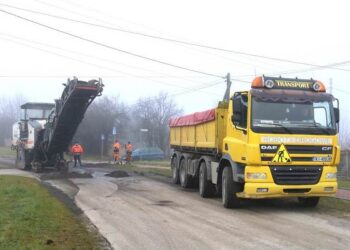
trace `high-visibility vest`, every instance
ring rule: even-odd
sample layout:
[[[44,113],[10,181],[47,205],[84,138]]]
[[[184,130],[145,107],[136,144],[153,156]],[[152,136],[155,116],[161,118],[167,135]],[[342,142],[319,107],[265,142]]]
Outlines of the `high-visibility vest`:
[[[81,145],[77,144],[76,143],[73,147],[72,145],[71,152],[74,154],[80,154],[84,152],[84,151]]]
[[[121,147],[119,142],[116,142],[114,145],[114,152],[119,152],[120,151],[120,147]]]
[[[127,152],[132,152],[133,148],[132,144],[127,144],[126,148]]]

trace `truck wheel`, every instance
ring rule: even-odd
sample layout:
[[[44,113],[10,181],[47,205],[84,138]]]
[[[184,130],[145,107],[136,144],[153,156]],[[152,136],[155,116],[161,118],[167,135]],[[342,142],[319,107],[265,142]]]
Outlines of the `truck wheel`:
[[[63,160],[59,162],[56,167],[58,171],[60,171],[62,173],[67,173],[69,169],[68,164],[65,160]]]
[[[239,190],[239,185],[233,181],[232,167],[225,167],[223,171],[222,180],[222,202],[225,208],[235,208],[240,206],[240,200],[236,195],[236,194]]]
[[[33,161],[32,168],[35,173],[39,173],[43,171],[44,167],[43,167],[42,163],[38,162],[34,162]]]
[[[180,163],[179,171],[180,183],[181,187],[185,188],[189,188],[191,186],[192,182],[192,177],[188,175],[187,170],[187,166],[185,159],[182,159]]]
[[[212,197],[214,193],[214,186],[211,182],[207,180],[207,169],[205,161],[200,164],[199,175],[199,193],[202,198]]]
[[[173,157],[171,161],[172,178],[172,182],[175,184],[179,184],[180,182],[179,175],[179,171],[177,167],[177,157]]]
[[[300,206],[305,207],[316,207],[320,199],[320,197],[298,197],[298,201]]]

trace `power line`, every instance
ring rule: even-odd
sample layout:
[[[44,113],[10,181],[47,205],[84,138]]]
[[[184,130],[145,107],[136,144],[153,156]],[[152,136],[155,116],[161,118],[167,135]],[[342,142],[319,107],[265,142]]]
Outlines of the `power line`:
[[[216,82],[204,85],[204,86],[193,88],[186,91],[175,93],[169,96],[176,96],[185,94],[195,91],[199,91],[203,89],[211,87],[224,83],[223,81],[218,81],[220,82]]]
[[[337,88],[333,86],[333,88],[332,86],[333,90],[335,90],[344,94],[350,95],[350,92],[342,89]]]
[[[65,48],[54,46],[53,45],[41,42],[23,38],[23,37],[16,36],[0,32],[0,35],[5,35],[5,36],[17,39],[35,44],[37,44],[67,52],[76,54],[84,56],[90,58],[92,58],[106,62],[124,66],[129,68],[136,69],[141,69],[141,70],[150,72],[154,73],[158,73],[156,71],[144,68],[143,67],[133,66],[123,63],[117,62],[113,60],[104,58],[89,54],[78,52],[74,50],[70,50]],[[186,81],[190,81],[185,77],[177,76],[171,76],[163,74],[162,75],[157,77],[169,77],[179,79],[185,79]],[[194,80],[192,79],[191,81],[201,82],[202,81]],[[206,77],[208,76],[204,76],[202,77]],[[143,78],[147,78],[147,75],[146,77]]]
[[[0,75],[0,77],[5,78],[63,78],[61,77],[65,78],[67,76],[65,75],[37,75],[39,74],[31,75],[24,75],[6,74],[2,74],[4,75]],[[168,75],[170,76],[164,75],[137,75],[138,77],[146,79],[161,78],[174,78],[179,77],[184,78],[189,77],[187,78],[196,77],[194,76],[182,76]],[[126,76],[124,75],[98,75],[99,77],[104,78],[123,78]],[[81,77],[91,78],[96,77],[96,75],[78,75]]]
[[[264,75],[272,76],[281,75],[282,75],[307,72],[312,71],[321,70],[325,69],[330,66],[336,66],[350,64],[350,61],[340,61],[342,62],[331,63],[333,64],[322,65],[322,67],[313,67],[305,69],[296,69],[287,71],[283,71],[266,73]],[[255,74],[249,74],[247,75],[234,76],[237,77],[245,77],[243,78],[250,77],[254,77],[257,75]]]
[[[0,5],[11,8],[31,13],[37,14],[54,18],[73,22],[92,26],[100,28],[122,32],[127,33],[134,35],[139,35],[144,36],[150,38],[159,39],[155,36],[144,34],[139,32],[131,31],[120,28],[113,27],[89,22],[79,20],[61,16],[56,15],[30,9],[18,7],[12,5],[4,4],[0,3]],[[223,56],[219,54],[215,54],[201,51],[202,50],[196,50],[201,53],[208,54],[225,59],[226,60],[237,62],[241,64],[249,65],[253,65],[255,64],[244,62]],[[75,11],[68,10],[64,8],[51,4],[45,3],[41,1],[37,1],[39,2],[46,5],[74,13],[83,16],[83,17],[92,18],[98,21],[102,21],[100,20],[90,16],[82,15],[80,14]],[[193,49],[193,46],[186,45],[182,44],[184,47]]]
[[[1,39],[14,43],[19,44],[23,46],[32,48],[40,51],[58,56],[64,58],[79,62],[85,64],[93,66],[98,68],[110,70],[114,72],[115,72],[121,73],[126,75],[130,74],[128,73],[110,68],[108,67],[104,67],[93,63],[87,62],[84,60],[77,59],[69,56],[58,53],[44,49],[40,48],[21,42],[13,40],[8,38],[0,37],[0,39]]]
[[[80,12],[75,11],[76,8],[65,8],[52,3],[48,3],[44,1],[36,0],[31,0],[37,2],[43,5],[49,6],[49,7],[58,9],[67,12],[78,15],[82,17],[92,19],[99,22],[111,24],[110,22],[105,22],[107,21],[97,18],[95,17],[97,16],[92,16],[79,13]]]
[[[150,38],[187,45],[209,49],[219,51],[230,53],[238,54],[246,56],[262,58],[264,59],[289,63],[310,66],[314,67],[327,68],[343,71],[350,71],[350,69],[339,68],[330,66],[326,66],[297,61],[288,59],[285,59],[256,54],[235,50],[222,48],[214,46],[211,46],[203,44],[191,42],[175,39],[158,36],[130,30],[118,28],[110,26],[102,25],[84,21],[64,17],[33,10],[17,7],[12,5],[4,4],[0,4],[0,5],[15,9],[16,9],[33,13],[47,16],[55,18],[69,21],[83,24],[102,28],[131,34]],[[1,11],[6,13],[43,26],[47,28],[54,29],[54,28],[17,15],[3,10],[0,10]],[[58,31],[66,34],[69,32],[65,32],[60,30]],[[54,7],[58,8],[57,6]]]
[[[341,61],[343,62],[338,62],[324,65],[320,65],[320,66],[313,67],[306,69],[298,69],[286,71],[276,72],[270,73],[265,74],[267,75],[275,75],[286,74],[290,74],[306,72],[312,71],[321,70],[336,66],[349,64],[350,62],[350,61]]]
[[[4,10],[0,9],[0,12],[7,14],[26,21],[46,28],[78,39],[97,45],[106,48],[110,49],[126,54],[146,60],[154,62],[175,68],[184,70],[196,73],[220,78],[224,78],[225,77],[221,76],[215,74],[207,73],[203,71],[191,69],[183,66],[177,65],[156,59],[145,56],[128,51],[121,49],[102,43],[93,40],[68,32],[50,26],[21,16]]]
[[[124,29],[114,26],[109,26],[101,25],[94,23],[85,22],[80,20],[72,19],[60,16],[48,14],[48,15],[55,18],[76,22],[93,26],[121,32],[129,33],[133,35],[142,35],[151,38],[158,39],[157,36],[154,36],[140,32],[132,31]],[[200,53],[217,57],[228,61],[235,62],[241,64],[253,66],[257,64],[255,62],[263,63],[265,68],[267,64],[265,59],[265,62],[259,61],[255,59],[254,63],[248,62],[243,61],[224,56],[221,54],[214,53],[207,50],[205,51],[195,48],[191,45],[182,44],[178,44],[185,48],[193,50]],[[106,20],[99,19],[94,16],[87,15],[76,11],[72,11],[71,9],[64,8],[60,6],[38,0],[33,0],[45,5],[51,7],[79,15],[80,16],[98,21],[104,23],[111,24],[109,25],[114,25],[113,23],[105,21]],[[88,8],[84,5],[78,4],[75,2],[69,2],[68,4],[75,6],[79,6],[79,9],[83,8],[92,10],[92,9]],[[155,30],[156,31],[163,35],[167,35],[162,32]],[[95,9],[93,9],[94,12],[100,12]],[[47,15],[47,14],[42,12],[41,11],[42,15]],[[127,21],[131,23],[137,24],[138,23]],[[26,9],[30,12],[33,10]],[[124,22],[126,20],[120,19]],[[23,10],[23,8],[19,8]]]
[[[196,87],[189,90],[172,94],[171,96],[175,96],[189,93],[195,91],[199,91],[203,89],[212,87],[226,82],[222,81],[219,81],[219,82],[210,83],[205,85],[199,86]],[[248,83],[250,84],[250,82],[234,78],[231,78],[229,79],[235,82]]]
[[[75,61],[92,66],[99,68],[104,69],[115,72],[117,72],[136,78],[145,79],[141,76],[140,76],[121,71],[111,68],[103,66],[98,65],[93,63],[91,63],[68,56],[64,55],[54,52],[23,43],[6,38],[0,37],[0,39],[1,39],[14,43],[27,47],[51,54],[68,59]],[[152,82],[160,83],[160,84],[183,89],[192,90],[192,88],[181,86],[177,84],[173,84],[155,80],[151,79]],[[214,94],[209,92],[198,90],[203,93],[210,94]],[[0,78],[5,77],[7,76],[1,76],[0,74]],[[62,76],[66,78],[68,76]]]

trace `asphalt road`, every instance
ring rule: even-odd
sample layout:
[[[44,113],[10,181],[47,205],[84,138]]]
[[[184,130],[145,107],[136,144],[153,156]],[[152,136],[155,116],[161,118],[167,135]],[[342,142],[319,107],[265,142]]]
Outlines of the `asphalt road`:
[[[202,199],[196,190],[183,190],[178,186],[171,184],[169,179],[160,177],[154,178],[139,176],[134,176],[118,178],[106,177],[105,174],[111,169],[103,171],[94,168],[94,178],[82,178],[71,179],[76,188],[68,187],[66,181],[54,180],[55,186],[74,196],[77,204],[115,249],[343,249],[349,249],[350,243],[350,220],[316,210],[299,208],[294,200],[285,201],[277,200],[261,202],[246,202],[243,208],[235,210],[222,208],[220,198]]]
[[[9,158],[0,157],[0,169],[2,165],[4,168],[8,168],[9,166],[13,166],[15,163],[15,159]]]
[[[276,249],[348,249],[350,245],[350,221],[312,210],[299,208],[294,201],[281,202],[277,200],[265,202],[248,202],[243,209],[229,210],[222,207],[220,199],[202,199],[195,190],[183,190],[179,187],[166,182],[138,176],[115,178],[98,177],[91,179],[74,179],[73,182],[80,188],[75,198],[77,204],[110,242],[114,249]]]

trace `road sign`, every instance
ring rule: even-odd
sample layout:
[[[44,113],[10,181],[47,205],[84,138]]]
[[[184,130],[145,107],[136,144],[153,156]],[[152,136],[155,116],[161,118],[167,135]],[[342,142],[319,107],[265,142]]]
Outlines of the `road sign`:
[[[274,157],[273,158],[272,162],[277,162],[284,163],[291,162],[291,158],[286,148],[283,144],[281,144]]]
[[[102,141],[105,140],[105,135],[103,134],[101,134],[101,139]]]
[[[148,132],[148,129],[140,129],[141,132]]]
[[[116,127],[113,127],[112,134],[114,135],[118,134],[117,133]]]

